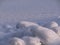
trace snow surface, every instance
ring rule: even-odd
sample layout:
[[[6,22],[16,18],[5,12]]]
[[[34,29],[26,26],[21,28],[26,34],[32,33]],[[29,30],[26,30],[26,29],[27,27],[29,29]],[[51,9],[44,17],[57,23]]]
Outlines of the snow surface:
[[[38,27],[34,29],[34,28],[31,30],[35,35],[39,37],[44,44],[48,45],[52,44],[50,45],[55,45],[55,43],[57,44],[58,43],[60,39],[58,38],[60,38],[55,32],[50,29],[43,27],[40,26]],[[59,39],[59,40],[58,41],[58,39]],[[56,42],[56,41],[57,41],[58,42]]]
[[[37,37],[36,37],[24,36],[23,39],[26,43],[26,45],[41,45],[40,39]]]
[[[48,28],[51,29],[60,36],[60,27],[58,23],[58,22],[53,21],[44,25],[43,26]]]
[[[57,27],[59,26],[57,22],[53,21],[44,25],[43,26],[48,28],[52,28]]]
[[[25,43],[22,39],[15,37],[10,40],[9,41],[9,45],[25,45]]]
[[[60,45],[60,1],[58,0],[0,0],[0,45],[28,45],[29,42],[29,45]]]
[[[0,45],[60,45],[60,32],[59,34],[60,30],[59,32],[60,28],[56,22],[53,22],[51,23],[52,25],[51,29],[49,26],[48,28],[46,27],[41,26],[38,24],[33,22],[27,21],[20,21],[20,22],[16,24],[13,26],[9,25],[11,24],[2,25],[0,28],[1,29],[0,32]],[[46,26],[48,26],[47,24]],[[55,31],[56,29],[56,33]],[[49,23],[49,25],[50,25],[50,24]],[[18,27],[18,28],[17,29],[17,27]]]

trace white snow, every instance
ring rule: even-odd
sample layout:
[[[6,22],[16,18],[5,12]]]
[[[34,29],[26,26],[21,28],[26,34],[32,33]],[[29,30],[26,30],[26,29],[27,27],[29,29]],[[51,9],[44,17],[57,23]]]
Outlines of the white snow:
[[[34,29],[34,28],[30,30],[35,34],[35,35],[39,37],[44,44],[49,45],[49,44],[54,45],[55,43],[54,44],[55,41],[59,41],[60,40],[59,37],[55,32],[50,29],[40,26],[38,27]],[[56,42],[56,43],[57,43],[58,42]],[[58,39],[59,39],[59,40],[58,40]]]
[[[53,21],[44,25],[43,26],[48,28],[52,28],[57,27],[59,26],[57,22]]]
[[[50,26],[51,28],[58,27],[58,24],[57,23],[53,21],[53,23],[52,21]]]
[[[60,36],[60,26],[52,28],[51,29],[55,32]]]
[[[53,21],[50,23],[43,25],[46,27],[41,26],[36,23],[27,21],[20,21],[20,22],[16,24],[13,26],[12,26],[8,24],[7,26],[7,24],[0,26],[0,30],[1,28],[0,33],[0,45],[60,45],[60,26],[57,24],[59,23],[57,23],[54,21]]]
[[[58,0],[0,0],[0,45],[60,45],[60,1]]]
[[[44,27],[46,27],[50,29],[51,29],[60,36],[60,27],[57,22],[53,21],[52,22],[45,24]]]
[[[19,22],[19,25],[16,25],[22,28],[27,28],[31,26],[38,26],[38,24],[31,22],[26,21],[23,21]]]
[[[41,45],[40,39],[37,37],[30,37],[26,36],[24,37],[23,38],[23,39],[26,43],[26,45]]]
[[[22,39],[16,37],[12,38],[9,42],[9,45],[25,45],[25,43]]]

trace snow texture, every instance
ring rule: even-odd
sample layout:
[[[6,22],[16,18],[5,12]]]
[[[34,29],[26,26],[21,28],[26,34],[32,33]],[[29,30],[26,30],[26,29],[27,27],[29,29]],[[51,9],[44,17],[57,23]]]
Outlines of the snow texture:
[[[22,39],[15,37],[11,39],[9,43],[11,44],[9,45],[25,45],[25,43]]]
[[[19,21],[21,22],[17,23],[13,26],[12,26],[9,24],[2,25],[0,28],[1,29],[0,32],[0,45],[60,45],[60,34],[59,31],[60,33],[60,28],[58,24],[59,23],[57,23],[54,21],[49,24],[50,25],[46,24],[44,27],[36,23],[27,21]]]
[[[26,45],[41,45],[40,39],[37,37],[30,37],[26,36],[24,37],[23,38],[23,39],[26,43]]]

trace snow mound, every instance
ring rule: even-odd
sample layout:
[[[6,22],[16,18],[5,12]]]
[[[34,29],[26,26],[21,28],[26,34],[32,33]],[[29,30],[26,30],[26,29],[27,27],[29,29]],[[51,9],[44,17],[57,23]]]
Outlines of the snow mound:
[[[60,27],[58,26],[59,27],[52,28],[50,28],[60,36]]]
[[[52,22],[45,25],[43,26],[48,28],[51,29],[53,30],[51,31],[53,31],[59,35],[60,37],[60,27],[57,22],[53,21]]]
[[[57,23],[53,21],[53,23],[52,21],[50,26],[51,28],[58,27],[58,24]]]
[[[26,21],[22,21],[20,22],[15,26],[18,27],[25,28],[31,26],[38,26],[38,24],[31,22]]]
[[[51,28],[58,27],[58,23],[54,21],[51,22],[46,24],[45,23],[44,27]]]
[[[41,45],[40,39],[37,37],[30,37],[26,36],[24,37],[23,38],[23,39],[26,43],[26,45]]]
[[[15,37],[11,39],[9,43],[11,44],[9,45],[25,45],[25,43],[22,39]]]
[[[55,32],[50,29],[40,26],[34,29],[31,29],[31,30],[34,34],[40,38],[43,43],[43,44],[48,45],[50,44],[53,45],[56,43],[54,42],[58,43],[55,41],[60,41],[58,40],[59,38],[59,37]]]

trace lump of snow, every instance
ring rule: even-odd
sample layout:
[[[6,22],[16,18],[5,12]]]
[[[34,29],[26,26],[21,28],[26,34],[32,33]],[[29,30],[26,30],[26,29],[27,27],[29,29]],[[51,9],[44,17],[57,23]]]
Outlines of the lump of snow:
[[[37,37],[30,37],[26,36],[24,37],[23,38],[23,39],[26,43],[26,45],[41,45],[40,39]]]
[[[22,21],[16,25],[17,28],[21,30],[23,30],[23,35],[28,36],[28,35],[30,36],[34,35],[30,32],[32,31],[30,30],[31,28],[39,26],[38,24],[31,22],[26,21]]]
[[[57,27],[52,28],[54,32],[56,32],[60,37],[60,27],[59,26]]]
[[[43,44],[49,45],[50,43],[51,45],[56,44],[54,42],[58,43],[55,41],[59,41],[58,38],[59,40],[59,36],[53,31],[47,28],[39,26],[40,27],[38,27],[34,29],[35,28],[31,29],[31,31],[42,40],[40,41],[44,43]]]
[[[56,22],[60,25],[60,16],[58,16],[53,20]]]
[[[51,22],[46,24],[45,23],[44,27],[51,28],[58,27],[58,24],[54,21]]]
[[[22,39],[15,37],[13,38],[9,41],[9,44],[11,45],[25,45],[25,43]]]
[[[22,21],[15,26],[17,27],[21,27],[22,28],[32,26],[38,26],[38,24],[31,22],[26,21]]]
[[[53,23],[52,21],[50,26],[51,28],[58,27],[58,24],[57,23],[53,21]]]
[[[44,26],[51,29],[55,32],[60,36],[60,28],[57,23],[53,21],[53,22],[50,23],[45,25]]]
[[[49,24],[45,25],[45,27],[47,27],[51,29],[55,32],[60,36],[60,28],[57,23],[53,21],[54,22],[52,22]]]

